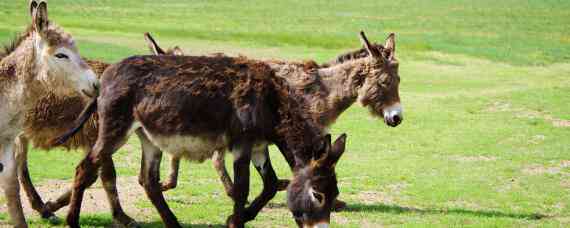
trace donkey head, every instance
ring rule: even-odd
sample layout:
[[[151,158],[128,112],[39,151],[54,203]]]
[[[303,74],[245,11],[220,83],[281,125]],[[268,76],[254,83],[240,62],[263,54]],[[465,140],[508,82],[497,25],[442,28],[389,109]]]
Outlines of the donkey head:
[[[399,90],[400,77],[398,73],[399,63],[395,57],[396,51],[395,34],[390,34],[386,40],[384,46],[370,44],[364,33],[360,32],[360,38],[368,53],[367,60],[367,69],[363,85],[358,91],[358,99],[363,106],[368,107],[372,114],[382,117],[387,125],[394,127],[400,124],[403,119],[403,110],[400,103]]]
[[[322,142],[318,142],[312,159],[309,164],[297,171],[288,188],[288,206],[292,213],[299,227],[327,227],[330,222],[330,213],[334,202],[339,193],[335,170],[335,166],[345,150],[346,136],[344,133],[331,146],[331,136],[327,135]]]
[[[37,78],[50,88],[64,89],[69,88],[89,96],[93,96],[97,93],[98,87],[98,81],[94,73],[91,69],[81,57],[73,39],[72,36],[64,32],[58,27],[50,22],[48,19],[47,2],[33,0],[29,3],[33,29],[32,34],[34,46],[36,67],[38,67]]]
[[[184,54],[182,50],[182,49],[177,46],[166,51],[165,51],[159,46],[154,38],[147,32],[144,35],[148,45],[151,51],[154,55],[162,55],[179,56],[183,56]]]

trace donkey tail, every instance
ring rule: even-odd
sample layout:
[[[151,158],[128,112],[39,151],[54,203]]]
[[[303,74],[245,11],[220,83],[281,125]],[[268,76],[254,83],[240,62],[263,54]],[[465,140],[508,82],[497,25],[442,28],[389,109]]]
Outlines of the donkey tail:
[[[97,110],[97,97],[94,97],[88,104],[76,120],[75,126],[64,134],[52,140],[51,145],[55,147],[63,145],[65,143],[82,129],[85,124],[90,118]]]

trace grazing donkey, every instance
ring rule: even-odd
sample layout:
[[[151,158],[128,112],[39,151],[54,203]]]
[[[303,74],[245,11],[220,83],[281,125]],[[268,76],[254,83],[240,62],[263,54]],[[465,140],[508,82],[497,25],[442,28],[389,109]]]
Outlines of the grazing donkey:
[[[20,181],[31,204],[33,209],[37,211],[44,219],[55,220],[54,212],[67,205],[71,196],[71,188],[54,201],[44,202],[34,187],[30,177],[27,163],[28,143],[32,142],[34,147],[45,150],[51,150],[56,148],[51,144],[51,140],[65,133],[74,126],[74,121],[85,107],[87,102],[78,94],[67,94],[63,96],[50,92],[40,95],[39,101],[25,113],[24,128],[23,134],[18,137],[16,143],[16,156],[19,166],[19,171]],[[107,194],[115,220],[119,223],[127,226],[137,225],[131,218],[124,213],[119,202],[116,186],[116,178],[113,164],[108,164],[110,169],[101,173],[101,177],[104,189]],[[97,138],[97,115],[93,115],[81,130],[61,146],[67,149],[82,149],[87,153],[93,146]],[[110,64],[99,61],[91,60],[86,60],[87,64],[93,69],[98,77],[103,74],[104,71]],[[151,51],[161,55],[183,55],[182,50],[177,47],[167,50],[166,52],[161,49],[153,49],[159,45],[153,45]],[[150,42],[156,44],[150,34],[145,33],[145,39]]]
[[[181,227],[165,201],[159,183],[159,170],[161,158],[161,149],[193,161],[203,161],[210,158],[215,150],[222,151],[229,149],[234,155],[234,214],[228,218],[227,223],[229,227],[243,227],[245,223],[253,219],[266,204],[277,192],[277,179],[266,149],[267,143],[274,143],[293,157],[295,175],[288,191],[289,206],[299,226],[328,226],[331,208],[338,193],[335,166],[344,151],[346,136],[342,135],[332,146],[330,135],[323,137],[323,130],[305,112],[305,101],[292,92],[284,80],[274,75],[274,71],[265,63],[244,58],[194,56],[135,56],[109,67],[101,78],[101,94],[97,102],[92,102],[79,119],[84,120],[98,108],[99,132],[95,146],[77,168],[67,223],[72,227],[79,227],[78,220],[84,190],[96,180],[98,168],[111,159],[112,155],[126,140],[129,135],[136,133],[141,141],[143,152],[143,185],[147,194],[157,209],[167,227]],[[246,209],[245,205],[249,192],[249,164],[252,160],[264,183],[262,192]],[[80,128],[85,121],[79,121],[79,125],[60,139],[64,141]]]
[[[92,70],[81,58],[72,36],[66,33],[59,27],[48,20],[47,2],[32,0],[30,4],[30,11],[32,19],[32,25],[0,54],[0,180],[0,184],[5,192],[10,218],[16,227],[28,227],[23,214],[19,190],[18,176],[14,148],[14,143],[18,135],[23,131],[24,120],[23,115],[25,111],[39,103],[38,97],[49,91],[65,94],[74,90],[89,96],[97,95],[98,82]]]
[[[385,123],[394,128],[404,119],[399,96],[399,85],[398,62],[395,56],[396,52],[395,34],[390,34],[386,40],[384,45],[370,44],[364,33],[360,33],[364,48],[341,55],[335,59],[321,66],[312,61],[302,63],[275,61],[268,61],[269,66],[276,71],[276,75],[286,80],[295,93],[306,100],[309,106],[310,117],[325,129],[332,125],[341,114],[357,101],[370,110],[372,115],[383,118]],[[214,155],[214,164],[224,185],[227,194],[232,197],[232,183],[225,166],[223,151],[217,151]],[[174,188],[177,183],[179,157],[173,156],[171,162],[171,167],[169,178],[162,185],[163,190]],[[334,206],[337,211],[343,208],[347,205],[339,199]],[[151,50],[163,50],[155,43],[149,43]],[[287,181],[281,181],[279,186],[286,186]],[[292,156],[286,156],[290,162]]]

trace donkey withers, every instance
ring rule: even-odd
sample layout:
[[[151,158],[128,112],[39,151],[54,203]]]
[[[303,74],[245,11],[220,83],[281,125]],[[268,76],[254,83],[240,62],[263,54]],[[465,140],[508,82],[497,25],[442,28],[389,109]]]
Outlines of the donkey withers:
[[[81,58],[71,35],[64,33],[62,29],[48,20],[47,3],[43,1],[30,1],[30,11],[32,19],[32,24],[25,33],[16,39],[0,56],[0,132],[0,183],[5,192],[10,217],[16,227],[27,227],[22,210],[14,149],[14,142],[16,138],[23,130],[23,113],[38,102],[38,96],[47,91],[66,93],[73,90],[86,95],[93,96],[97,93],[98,82],[92,70]]]
[[[192,56],[175,57],[136,56],[124,60],[107,69],[101,79],[101,94],[97,103],[92,104],[98,109],[99,121],[99,134],[95,146],[78,167],[67,222],[72,227],[79,227],[78,219],[84,190],[96,180],[98,169],[132,133],[136,133],[141,140],[143,151],[143,184],[148,195],[160,214],[167,227],[181,227],[165,202],[159,183],[159,167],[162,150],[196,161],[202,161],[211,157],[215,150],[231,150],[234,155],[234,214],[228,218],[228,226],[233,227],[243,227],[244,223],[253,219],[268,201],[275,195],[277,178],[270,162],[266,147],[267,143],[275,143],[292,155],[295,161],[295,173],[304,172],[293,179],[302,179],[303,185],[295,185],[287,196],[294,205],[291,209],[300,225],[326,224],[330,218],[330,209],[338,191],[334,166],[344,151],[346,136],[341,136],[332,147],[330,137],[324,137],[322,129],[306,116],[304,101],[291,92],[287,84],[272,71],[265,63],[244,58]],[[246,202],[249,191],[249,164],[251,160],[262,177],[264,185],[262,193],[246,208]],[[95,107],[87,107],[94,113]]]

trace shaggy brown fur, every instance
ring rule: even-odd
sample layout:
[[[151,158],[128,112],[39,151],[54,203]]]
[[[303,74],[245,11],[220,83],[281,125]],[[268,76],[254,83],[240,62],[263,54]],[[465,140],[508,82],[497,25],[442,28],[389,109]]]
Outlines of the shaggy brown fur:
[[[312,60],[301,62],[292,62],[276,60],[270,60],[266,62],[276,71],[276,75],[286,80],[292,90],[297,96],[302,97],[307,101],[310,117],[323,128],[327,128],[350,106],[361,96],[361,105],[370,107],[373,115],[378,116],[383,116],[383,107],[387,104],[393,103],[399,100],[397,88],[397,61],[392,58],[387,66],[370,61],[366,63],[358,60],[369,58],[370,52],[364,48],[342,54],[331,61],[320,66]],[[214,157],[214,164],[224,185],[227,194],[232,198],[232,182],[225,167],[223,151],[217,151]],[[372,53],[381,53],[383,57],[387,58],[395,53],[394,41],[389,38],[385,44],[390,48],[377,44],[370,45]],[[175,188],[177,182],[178,162],[179,158],[173,157],[169,178],[163,185],[163,190]],[[151,50],[162,50],[152,38],[148,38]],[[339,201],[335,206],[335,210],[339,210],[345,207],[346,203]],[[323,70],[344,64],[340,69],[332,72]],[[280,180],[280,191],[287,185],[287,180]],[[388,76],[378,77],[383,72],[389,72]],[[223,54],[217,53],[209,56],[224,56]],[[365,84],[372,85],[362,90]],[[284,155],[289,159],[293,156]],[[387,87],[382,90],[378,87]],[[293,160],[288,163],[294,164]]]
[[[69,226],[76,227],[84,189],[93,183],[97,176],[96,169],[110,159],[115,150],[122,144],[136,123],[143,127],[136,130],[143,144],[144,162],[143,185],[167,227],[180,226],[164,200],[158,184],[158,170],[160,158],[159,146],[170,148],[168,152],[179,153],[186,150],[183,144],[169,143],[163,139],[176,140],[180,137],[194,137],[213,144],[200,150],[194,148],[188,152],[193,154],[190,158],[197,160],[204,157],[211,157],[214,149],[235,151],[234,164],[235,183],[234,190],[234,215],[228,219],[228,226],[242,227],[245,222],[252,220],[267,202],[275,195],[277,179],[267,156],[262,165],[257,163],[256,168],[264,179],[264,188],[261,195],[245,208],[249,187],[249,162],[251,158],[253,145],[263,142],[274,142],[294,157],[296,170],[321,168],[331,179],[310,184],[304,188],[324,189],[322,200],[327,200],[326,207],[313,207],[305,213],[320,213],[327,217],[337,189],[334,171],[334,161],[326,159],[331,147],[322,146],[322,130],[305,113],[304,100],[293,93],[284,79],[277,77],[267,64],[242,57],[232,58],[223,56],[209,57],[169,57],[137,56],[127,59],[107,69],[101,79],[102,92],[97,105],[99,112],[99,136],[94,148],[78,168],[74,191],[67,220]],[[289,196],[294,198],[301,194],[308,194],[308,190],[293,193]],[[324,161],[317,166],[310,164],[322,157]],[[303,205],[312,205],[307,201],[297,210],[304,210]],[[329,156],[339,158],[341,153]],[[309,200],[313,198],[302,197]]]

